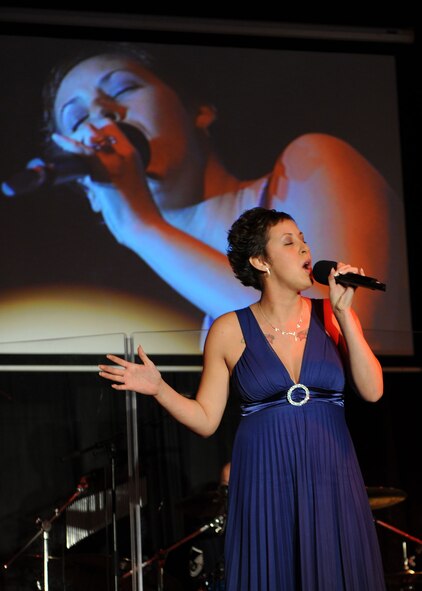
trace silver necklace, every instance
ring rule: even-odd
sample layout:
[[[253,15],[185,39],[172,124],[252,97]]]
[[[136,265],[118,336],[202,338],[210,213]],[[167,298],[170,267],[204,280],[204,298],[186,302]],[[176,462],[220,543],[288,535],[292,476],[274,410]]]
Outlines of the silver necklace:
[[[260,300],[258,303],[259,308],[262,315],[264,319],[275,332],[280,334],[284,336],[290,336],[294,337],[295,341],[302,340],[306,337],[306,331],[298,331],[301,327],[303,320],[302,315],[303,305],[303,301],[302,299],[301,311],[299,319],[296,324],[295,331],[287,331],[273,325],[266,316],[264,312]]]

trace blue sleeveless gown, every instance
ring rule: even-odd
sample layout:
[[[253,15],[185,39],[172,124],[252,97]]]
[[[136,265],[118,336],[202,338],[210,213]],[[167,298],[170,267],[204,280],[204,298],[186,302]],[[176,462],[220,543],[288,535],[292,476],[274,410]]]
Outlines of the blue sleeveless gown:
[[[317,303],[313,300],[311,318],[299,381],[309,389],[310,400],[301,406],[294,406],[287,401],[286,393],[294,384],[287,371],[261,330],[250,308],[236,311],[247,347],[232,372],[231,387],[241,398],[243,415],[234,442],[230,477],[226,534],[226,591],[385,591],[383,570],[376,532],[366,490],[344,416],[343,393],[345,382],[344,370],[336,345],[327,334],[316,310]],[[292,400],[298,402],[306,396],[304,389],[296,388],[291,394]]]

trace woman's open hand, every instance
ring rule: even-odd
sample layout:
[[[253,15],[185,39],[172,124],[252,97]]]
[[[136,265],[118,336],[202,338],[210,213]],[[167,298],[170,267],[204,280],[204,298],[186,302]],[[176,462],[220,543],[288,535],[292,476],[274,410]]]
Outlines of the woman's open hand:
[[[140,359],[142,363],[133,363],[111,354],[107,355],[107,359],[116,364],[116,366],[104,365],[99,365],[100,370],[99,375],[104,378],[114,382],[111,386],[117,390],[131,390],[142,394],[155,396],[159,394],[160,388],[163,381],[160,373],[154,364],[145,353],[139,344],[137,351]]]

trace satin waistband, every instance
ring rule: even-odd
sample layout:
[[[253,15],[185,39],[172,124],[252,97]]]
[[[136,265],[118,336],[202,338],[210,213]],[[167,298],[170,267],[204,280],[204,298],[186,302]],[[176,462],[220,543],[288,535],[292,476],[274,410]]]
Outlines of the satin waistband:
[[[241,416],[245,417],[251,414],[273,406],[303,406],[313,401],[325,402],[339,406],[344,406],[344,398],[343,393],[332,390],[325,389],[314,387],[308,387],[309,399],[304,401],[305,396],[307,398],[303,385],[297,384],[293,389],[299,391],[290,397],[290,402],[288,398],[288,394],[290,390],[282,390],[275,395],[262,401],[241,404]],[[296,395],[298,402],[295,402]]]

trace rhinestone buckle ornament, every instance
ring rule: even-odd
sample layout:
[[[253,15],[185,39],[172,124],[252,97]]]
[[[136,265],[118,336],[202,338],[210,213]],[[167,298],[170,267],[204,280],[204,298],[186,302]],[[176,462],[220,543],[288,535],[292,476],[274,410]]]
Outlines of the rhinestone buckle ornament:
[[[308,388],[304,385],[299,383],[292,386],[291,386],[287,392],[287,400],[291,405],[296,406],[301,406],[305,404],[309,401],[310,397],[310,393]],[[292,395],[293,391],[298,388],[301,388],[305,393],[305,394],[304,398],[298,401],[293,400]]]

